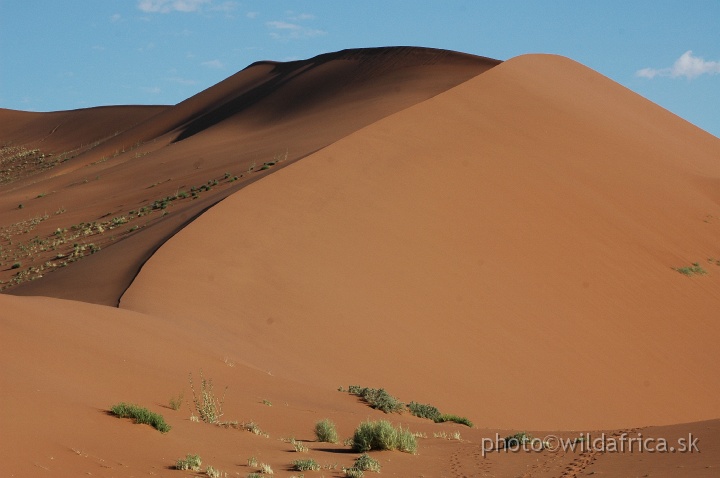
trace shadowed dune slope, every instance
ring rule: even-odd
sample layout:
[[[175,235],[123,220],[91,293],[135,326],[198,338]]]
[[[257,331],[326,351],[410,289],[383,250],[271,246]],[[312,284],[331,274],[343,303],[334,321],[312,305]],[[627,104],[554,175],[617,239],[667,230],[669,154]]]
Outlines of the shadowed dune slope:
[[[720,200],[718,193],[720,141],[591,70],[561,56],[530,55],[514,58],[440,95],[370,125],[226,198],[169,240],[147,262],[121,300],[121,308],[163,317],[179,328],[201,325],[226,332],[226,340],[236,340],[243,362],[310,384],[332,388],[353,383],[386,388],[406,401],[431,402],[444,411],[469,416],[478,426],[523,429],[596,429],[686,422],[718,417],[720,384],[716,373],[720,271]],[[688,277],[673,269],[699,263],[708,273]]]
[[[74,225],[99,223],[104,231],[83,236],[82,246],[99,246],[97,253],[61,268],[65,259],[55,260],[58,253],[71,258],[76,237],[57,248],[40,251],[28,258],[25,252],[32,244],[0,261],[0,279],[13,285],[9,293],[21,295],[41,295],[115,305],[147,257],[170,236],[206,208],[253,181],[314,152],[379,119],[437,95],[499,64],[497,60],[441,50],[405,47],[347,50],[289,63],[262,62],[254,64],[226,80],[174,106],[143,108],[148,117],[133,116],[131,122],[121,115],[136,109],[95,109],[56,113],[0,112],[0,125],[17,116],[34,128],[0,129],[0,139],[54,154],[56,159],[68,144],[42,142],[61,117],[83,118],[80,132],[84,146],[56,165],[15,178],[0,190],[0,218],[3,224],[18,224],[30,219],[47,217],[28,235],[16,238],[15,243],[38,236],[40,241],[55,243],[57,229],[70,231],[61,237],[71,237]],[[167,197],[173,198],[164,209],[154,209],[139,219],[137,211]],[[210,185],[212,189],[199,191],[199,201],[189,197],[190,189]],[[116,218],[128,221],[120,227],[107,223]],[[9,267],[17,259],[23,266],[16,270]],[[111,111],[117,111],[117,125],[111,122]],[[48,137],[53,138],[66,130],[65,125]],[[62,214],[52,215],[62,205]]]

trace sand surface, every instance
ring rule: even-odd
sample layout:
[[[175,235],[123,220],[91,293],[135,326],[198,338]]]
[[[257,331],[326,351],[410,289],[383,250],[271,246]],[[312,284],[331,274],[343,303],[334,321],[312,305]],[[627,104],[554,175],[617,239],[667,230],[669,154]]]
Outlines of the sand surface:
[[[312,457],[326,468],[304,476],[337,476],[358,457],[347,446],[316,443],[311,429],[319,418],[334,419],[342,441],[365,418],[392,420],[418,433],[419,453],[371,452],[382,464],[382,476],[715,476],[720,465],[717,349],[720,269],[720,141],[586,67],[560,56],[526,55],[503,62],[435,49],[389,48],[338,52],[295,63],[260,62],[176,106],[108,107],[46,114],[0,110],[2,265],[0,376],[0,443],[8,456],[2,476],[208,476],[172,469],[176,459],[192,452],[233,477],[259,471],[246,463],[251,456],[271,465],[277,476],[297,476],[291,460]],[[546,440],[591,437],[697,438],[699,453],[615,452],[591,449],[483,453],[482,442],[521,431]],[[374,410],[339,388],[353,384],[384,388],[404,402],[418,401],[473,420],[474,428]],[[226,395],[223,420],[258,424],[261,434],[193,422],[189,373],[198,385],[200,370]],[[108,408],[121,401],[137,403],[163,415],[173,429],[167,434],[111,416]],[[706,272],[688,276],[675,270],[695,263]],[[309,452],[294,452],[290,437],[306,442]],[[178,411],[168,405],[182,393],[184,402]]]

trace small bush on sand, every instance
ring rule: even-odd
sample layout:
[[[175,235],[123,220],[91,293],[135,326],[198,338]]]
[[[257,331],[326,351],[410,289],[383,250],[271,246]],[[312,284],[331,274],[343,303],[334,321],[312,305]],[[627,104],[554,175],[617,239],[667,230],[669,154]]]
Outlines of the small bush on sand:
[[[352,447],[354,451],[363,453],[372,450],[397,450],[414,454],[417,449],[417,442],[415,437],[409,430],[405,430],[400,427],[395,428],[390,422],[383,420],[378,421],[366,421],[360,424],[354,433],[352,441]]]
[[[179,458],[176,462],[176,469],[181,470],[186,470],[199,471],[202,463],[202,461],[199,455],[195,455],[187,454],[185,459]]]
[[[708,273],[699,263],[695,262],[690,266],[683,267],[674,269],[684,275],[690,276],[695,275],[704,275]]]
[[[379,462],[371,457],[367,453],[363,453],[362,455],[355,460],[354,468],[365,471],[380,472],[381,466]]]
[[[450,414],[442,414],[439,418],[434,421],[438,423],[447,422],[452,422],[465,425],[472,428],[473,424],[468,418]]]
[[[343,470],[347,478],[363,478],[364,476],[364,472],[358,468],[354,467],[350,467],[352,468],[347,468]]]
[[[383,389],[377,389],[366,387],[362,387],[351,385],[348,389],[349,393],[359,396],[373,408],[378,409],[386,413],[401,413],[405,407],[405,404],[389,394]]]
[[[320,469],[321,467],[315,460],[311,459],[303,459],[297,460],[292,461],[293,469],[297,471],[315,471]]]
[[[427,404],[422,404],[412,401],[408,404],[408,408],[411,414],[418,417],[423,418],[429,419],[437,422],[441,415],[440,411],[435,407],[431,405]]]
[[[200,419],[205,422],[215,424],[223,415],[223,406],[225,398],[225,394],[219,399],[214,392],[212,379],[206,379],[201,369],[200,374],[200,392],[195,391],[191,373],[189,378],[190,386],[193,396],[193,402]]]
[[[170,408],[177,411],[181,406],[183,402],[183,394],[182,392],[176,397],[172,397],[170,398],[169,403]]]
[[[162,416],[147,409],[133,404],[127,404],[122,402],[111,407],[111,412],[119,418],[132,418],[135,423],[150,425],[162,433],[166,433],[170,431],[171,427],[167,424]]]
[[[317,422],[315,426],[315,433],[317,440],[321,442],[336,443],[338,442],[338,437],[335,425],[330,419],[324,419]]]
[[[520,432],[513,435],[507,436],[504,440],[506,448],[511,448],[520,446],[533,440],[533,436],[525,432]]]

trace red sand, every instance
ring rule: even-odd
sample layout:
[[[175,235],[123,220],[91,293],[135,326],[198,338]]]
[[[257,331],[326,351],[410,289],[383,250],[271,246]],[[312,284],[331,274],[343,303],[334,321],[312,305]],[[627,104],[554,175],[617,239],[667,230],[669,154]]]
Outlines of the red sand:
[[[576,62],[554,56],[527,54],[488,69],[489,60],[428,50],[384,49],[342,53],[291,64],[260,63],[176,107],[98,108],[109,121],[77,138],[55,137],[55,148],[83,148],[76,143],[104,137],[115,113],[123,132],[67,161],[0,186],[1,218],[6,226],[64,205],[68,210],[14,236],[14,244],[34,234],[45,237],[62,224],[110,218],[231,169],[234,175],[286,148],[292,157],[276,167],[219,184],[196,200],[184,199],[124,227],[150,221],[136,233],[105,232],[86,239],[107,244],[101,251],[7,292],[70,298],[75,300],[0,295],[1,383],[0,442],[9,457],[3,469],[7,476],[194,476],[171,468],[177,458],[193,452],[231,476],[247,476],[249,456],[271,464],[277,476],[291,476],[290,461],[308,457],[335,468],[317,475],[336,476],[357,457],[344,447],[311,442],[314,421],[331,416],[344,439],[366,417],[392,419],[428,436],[419,440],[419,453],[375,452],[386,476],[630,476],[714,476],[720,464],[717,352],[720,206],[720,141]],[[559,430],[562,437],[603,430],[674,439],[692,433],[699,438],[700,454],[553,452],[481,455],[481,439],[521,430]],[[188,372],[197,380],[200,369],[227,393],[224,420],[255,421],[270,438],[189,421],[188,402],[177,412],[166,406],[181,390],[189,400]],[[384,387],[402,400],[432,403],[444,411],[470,417],[475,429],[375,411],[335,388],[351,384]],[[109,416],[106,410],[117,401],[133,401],[163,414],[173,429],[168,435]],[[45,124],[14,143],[40,148],[39,136],[59,113],[78,118],[93,111],[36,114],[0,111],[0,141],[16,118]],[[672,269],[699,263],[708,274],[688,277]],[[296,453],[281,437],[308,441],[309,454]],[[140,146],[97,163],[99,155],[139,142]],[[461,441],[433,437],[459,431]],[[38,252],[39,261],[57,251]]]

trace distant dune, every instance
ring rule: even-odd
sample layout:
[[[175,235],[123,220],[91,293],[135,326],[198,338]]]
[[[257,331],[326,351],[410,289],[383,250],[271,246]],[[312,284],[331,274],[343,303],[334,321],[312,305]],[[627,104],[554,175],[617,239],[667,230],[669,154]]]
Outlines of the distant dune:
[[[571,59],[550,55],[523,55],[504,62],[446,51],[414,48],[348,50],[293,63],[260,62],[176,106],[110,107],[55,113],[0,111],[2,276],[6,294],[0,295],[2,386],[0,427],[10,475],[189,476],[172,469],[177,458],[193,452],[233,476],[259,471],[246,463],[251,455],[273,466],[277,476],[292,476],[291,460],[311,457],[327,465],[324,476],[340,476],[356,457],[345,446],[313,442],[312,426],[318,419],[332,417],[343,439],[365,418],[393,420],[419,433],[419,453],[372,452],[383,463],[382,476],[455,476],[675,476],[680,467],[687,476],[712,476],[720,465],[720,382],[717,377],[720,294],[720,140]],[[596,452],[479,453],[481,440],[524,430],[572,439],[580,432],[700,438],[701,454],[615,454]],[[474,428],[377,411],[337,388],[352,384],[382,387],[402,400],[427,403],[473,420]],[[201,368],[226,395],[224,419],[257,423],[269,437],[192,422],[188,373],[197,380]],[[133,401],[164,415],[173,429],[168,435],[110,416],[108,408],[119,401]],[[307,443],[308,455],[293,451],[289,436]],[[167,403],[182,392],[186,403],[176,412]]]
[[[95,237],[104,251],[102,261],[93,257],[32,283],[12,289],[13,294],[42,295],[115,305],[137,270],[159,245],[208,207],[270,171],[262,170],[264,163],[281,161],[278,167],[319,150],[346,135],[381,118],[440,93],[500,63],[495,60],[440,50],[413,48],[380,48],[343,51],[289,63],[260,62],[173,107],[116,107],[41,114],[0,110],[0,142],[55,155],[40,165],[24,165],[26,172],[3,188],[0,199],[14,206],[22,203],[26,209],[2,212],[6,224],[29,218],[31,209],[37,216],[50,212],[48,203],[66,208],[67,216],[51,217],[37,227],[37,234],[47,235],[75,224],[106,221],[123,216],[171,195],[218,181],[211,191],[202,191],[197,200],[173,201],[170,216],[132,222],[141,229],[119,235]],[[54,254],[39,254],[34,262],[36,268],[54,258]],[[45,270],[28,275],[47,275]]]

